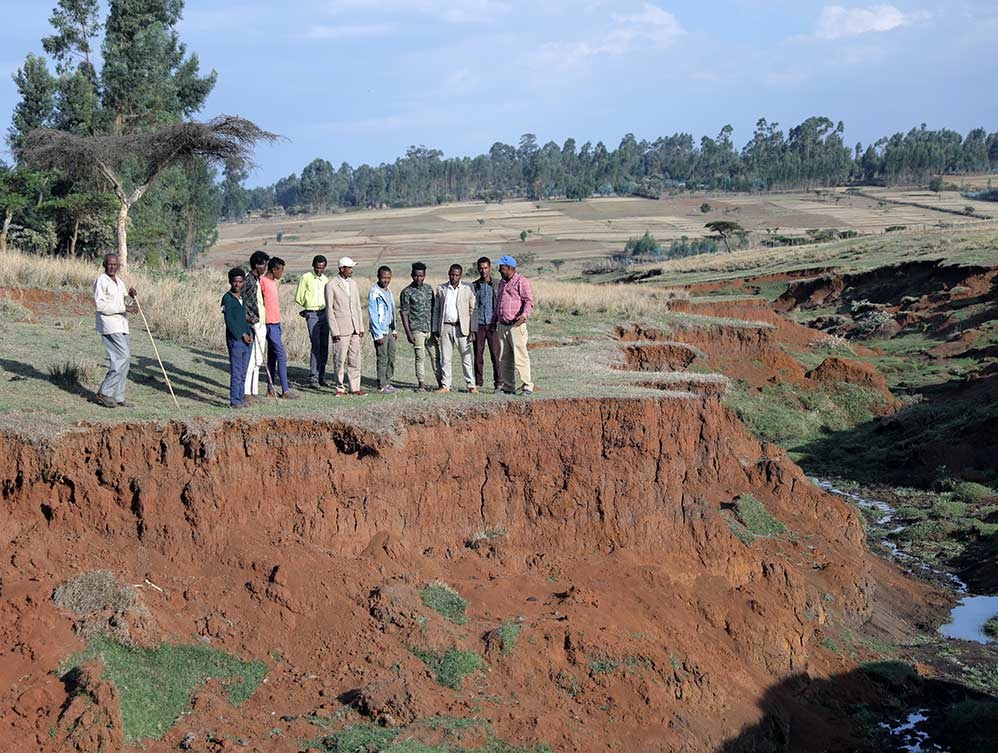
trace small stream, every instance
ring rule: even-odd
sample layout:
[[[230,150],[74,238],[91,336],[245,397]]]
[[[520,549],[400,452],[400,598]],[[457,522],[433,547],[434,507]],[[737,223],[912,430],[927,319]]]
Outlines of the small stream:
[[[904,526],[895,524],[896,511],[889,503],[879,500],[867,499],[858,494],[837,488],[832,483],[813,478],[813,482],[825,491],[847,499],[863,509],[874,511],[880,544],[889,552],[891,558],[910,571],[930,575],[949,583],[961,599],[951,612],[951,621],[939,627],[939,631],[945,638],[989,643],[993,640],[982,631],[985,621],[998,614],[998,596],[971,595],[966,583],[953,574],[932,566],[901,550],[890,537],[904,530]],[[926,708],[911,712],[904,718],[893,723],[881,722],[880,727],[891,735],[900,750],[910,753],[948,753],[945,749],[931,741],[929,733],[923,728],[929,720]]]

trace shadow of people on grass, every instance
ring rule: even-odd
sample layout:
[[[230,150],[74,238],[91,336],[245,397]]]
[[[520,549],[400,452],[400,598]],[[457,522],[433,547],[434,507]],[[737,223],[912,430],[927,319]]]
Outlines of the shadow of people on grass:
[[[759,702],[763,718],[717,748],[715,753],[896,753],[913,750],[947,750],[951,753],[990,753],[998,749],[998,699],[956,683],[920,677],[913,667],[901,661],[866,663],[854,671],[820,679],[797,674],[771,687]]]
[[[92,402],[96,400],[96,392],[87,388],[80,383],[79,376],[66,371],[42,372],[32,365],[9,359],[0,359],[0,366],[5,372],[9,372],[22,379],[38,380],[55,386],[69,394],[87,399]]]

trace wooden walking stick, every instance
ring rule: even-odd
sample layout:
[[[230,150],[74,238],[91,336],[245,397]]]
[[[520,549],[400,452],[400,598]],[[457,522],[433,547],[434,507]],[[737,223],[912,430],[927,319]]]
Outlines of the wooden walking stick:
[[[178,411],[180,410],[180,407],[160,355],[147,320],[145,316],[140,303],[137,297],[133,296],[134,301],[142,318],[155,354],[172,398]]]

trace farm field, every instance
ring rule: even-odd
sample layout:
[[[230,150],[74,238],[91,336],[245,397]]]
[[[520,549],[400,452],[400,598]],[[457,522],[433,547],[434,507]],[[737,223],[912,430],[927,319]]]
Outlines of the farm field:
[[[365,266],[383,263],[405,265],[418,259],[440,267],[455,260],[470,263],[480,255],[527,254],[540,266],[559,260],[558,267],[568,276],[577,275],[586,264],[621,251],[627,240],[650,232],[659,242],[710,235],[703,225],[712,220],[735,220],[747,230],[754,245],[771,233],[802,235],[810,228],[849,230],[876,235],[896,226],[922,230],[944,225],[951,227],[979,224],[982,220],[937,210],[958,210],[970,204],[982,217],[998,211],[983,202],[969,202],[954,191],[944,191],[940,197],[925,191],[885,191],[871,199],[838,189],[804,193],[665,196],[659,200],[632,198],[598,198],[581,201],[512,201],[501,203],[463,203],[421,208],[363,210],[316,216],[291,216],[221,224],[218,242],[201,260],[217,269],[244,262],[252,250],[261,249],[286,259],[292,272],[306,271],[312,256],[320,252],[330,258],[349,255]],[[888,203],[898,201],[932,205],[936,209]],[[704,203],[711,205],[709,213],[700,211]]]

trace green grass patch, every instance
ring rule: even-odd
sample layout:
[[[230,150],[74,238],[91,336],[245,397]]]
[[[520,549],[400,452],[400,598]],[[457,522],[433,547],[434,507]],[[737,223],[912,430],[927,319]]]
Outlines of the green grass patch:
[[[985,622],[982,629],[985,635],[986,635],[993,639],[998,639],[998,615],[995,615]]]
[[[443,652],[437,652],[430,649],[424,649],[412,647],[411,652],[433,671],[436,681],[443,686],[456,690],[460,689],[466,677],[483,669],[485,665],[481,656],[475,652],[453,648]]]
[[[439,613],[446,619],[458,625],[464,625],[467,621],[465,613],[468,603],[459,595],[457,591],[445,583],[438,581],[424,587],[420,592],[423,603],[428,607]]]
[[[614,659],[608,658],[603,659],[592,660],[589,665],[590,673],[593,677],[603,674],[607,674],[611,673],[620,667],[620,663]]]
[[[868,662],[860,665],[859,670],[895,690],[905,689],[918,682],[920,679],[915,668],[906,663],[898,661],[880,661],[878,662]]]
[[[266,665],[261,661],[245,661],[220,650],[200,645],[178,644],[163,644],[156,648],[131,647],[104,637],[91,640],[86,650],[71,661],[67,669],[72,669],[99,655],[106,666],[106,677],[116,688],[119,694],[125,741],[131,743],[147,738],[161,739],[183,713],[189,709],[194,690],[199,685],[213,679],[227,680],[227,699],[236,706],[250,698],[266,674]]]
[[[518,621],[512,620],[508,620],[491,632],[494,638],[499,641],[500,650],[503,655],[508,656],[514,652],[521,630],[521,625]]]
[[[447,742],[428,744],[412,736],[414,728],[427,727],[431,729],[466,729],[472,726],[488,725],[484,720],[461,720],[443,717],[434,717],[401,730],[389,729],[370,724],[357,724],[318,739],[303,741],[306,747],[315,748],[325,753],[551,753],[547,745],[526,746],[514,745],[490,736],[484,745],[473,749]],[[433,727],[428,723],[433,719],[446,719],[450,721],[467,721],[473,723],[462,727]]]
[[[780,535],[786,531],[786,527],[778,520],[768,512],[760,501],[750,494],[742,494],[736,501],[735,506],[736,516],[749,532],[758,537],[766,537]]]

